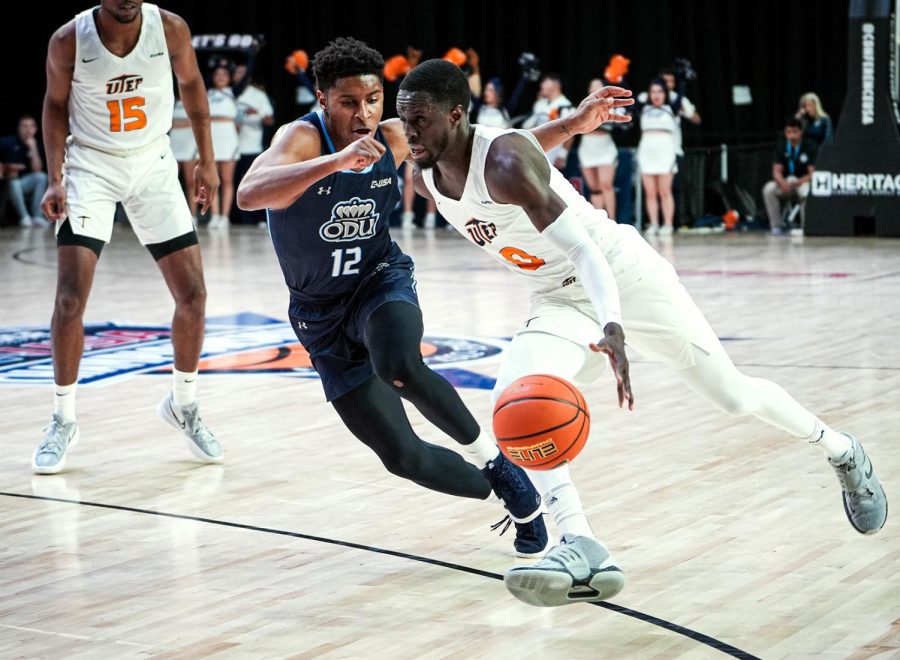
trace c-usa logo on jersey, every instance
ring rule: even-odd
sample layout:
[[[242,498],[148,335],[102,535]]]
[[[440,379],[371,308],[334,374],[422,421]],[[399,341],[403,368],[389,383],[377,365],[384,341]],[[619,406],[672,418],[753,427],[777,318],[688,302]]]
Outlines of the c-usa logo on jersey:
[[[354,197],[348,201],[339,202],[332,208],[330,220],[321,226],[319,232],[322,239],[331,242],[340,242],[371,238],[375,235],[379,213],[375,212],[376,206],[374,200],[368,199],[364,200]]]

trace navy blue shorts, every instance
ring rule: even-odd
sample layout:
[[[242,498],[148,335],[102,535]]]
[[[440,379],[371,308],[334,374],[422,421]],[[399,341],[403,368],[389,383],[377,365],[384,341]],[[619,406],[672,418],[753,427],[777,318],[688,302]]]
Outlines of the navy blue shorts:
[[[365,340],[365,329],[369,318],[376,309],[387,302],[404,301],[418,306],[413,260],[395,247],[394,251],[367,276],[352,296],[323,303],[308,303],[297,300],[291,300],[289,316],[294,332],[309,354],[313,365],[320,376],[327,401],[333,401],[367,381],[374,373]]]

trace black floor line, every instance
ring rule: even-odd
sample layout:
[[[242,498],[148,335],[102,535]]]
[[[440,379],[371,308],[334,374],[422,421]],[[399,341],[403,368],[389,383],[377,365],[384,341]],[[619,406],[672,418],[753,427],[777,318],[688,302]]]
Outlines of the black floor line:
[[[502,575],[458,564],[392,550],[296,532],[200,517],[138,508],[134,507],[7,492],[0,491],[0,496],[57,502],[179,519],[212,524],[227,527],[291,537],[366,551],[424,563],[497,580],[502,580]],[[756,656],[704,634],[647,614],[608,602],[600,602],[593,605],[643,621],[681,635],[733,657],[751,660],[759,660]]]

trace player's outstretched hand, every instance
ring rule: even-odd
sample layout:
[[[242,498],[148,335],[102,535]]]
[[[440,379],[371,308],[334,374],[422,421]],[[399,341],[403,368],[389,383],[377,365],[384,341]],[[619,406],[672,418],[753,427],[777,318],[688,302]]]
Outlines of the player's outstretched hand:
[[[368,136],[353,142],[339,152],[343,169],[357,170],[361,170],[378,161],[386,153],[386,147],[380,142],[373,137]]]
[[[634,104],[631,90],[616,86],[605,86],[589,95],[583,99],[576,110],[567,120],[570,130],[575,133],[587,133],[593,131],[601,124],[607,122],[629,123],[632,117],[620,109]]]
[[[628,400],[628,409],[633,411],[634,397],[631,387],[629,371],[629,365],[625,350],[624,331],[618,323],[608,323],[604,329],[605,337],[598,342],[590,344],[591,351],[607,353],[617,381],[617,386],[619,406],[623,407],[625,401]]]
[[[41,207],[45,217],[52,222],[57,222],[62,220],[67,216],[66,195],[66,189],[60,181],[55,183],[50,183],[42,198]]]
[[[200,210],[200,214],[206,214],[219,187],[220,182],[215,162],[208,163],[198,163],[194,169],[194,189],[193,194],[197,203],[201,205]]]

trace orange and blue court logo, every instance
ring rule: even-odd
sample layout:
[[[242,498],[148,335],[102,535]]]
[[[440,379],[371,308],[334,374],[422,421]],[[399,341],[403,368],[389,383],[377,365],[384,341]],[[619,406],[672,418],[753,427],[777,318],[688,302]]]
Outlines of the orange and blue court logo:
[[[318,378],[306,351],[298,342],[288,322],[252,313],[207,319],[206,335],[199,369],[205,374],[270,374],[298,378]],[[169,373],[174,359],[169,326],[138,325],[112,322],[85,324],[85,349],[79,371],[79,384],[108,384],[139,375]],[[426,363],[458,387],[492,389],[495,379],[469,369],[483,362],[496,360],[510,342],[503,339],[429,335],[423,338],[422,353]],[[53,370],[49,327],[0,327],[0,385],[53,384]]]

